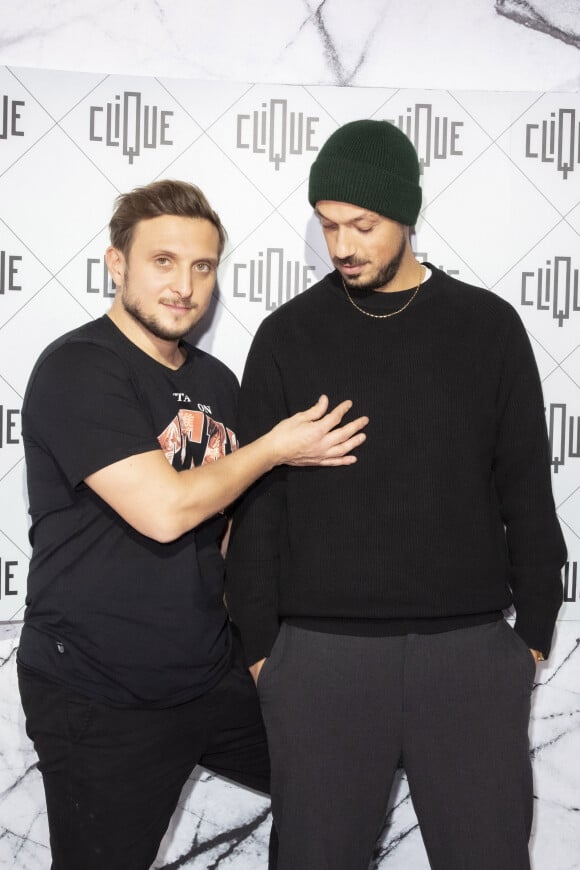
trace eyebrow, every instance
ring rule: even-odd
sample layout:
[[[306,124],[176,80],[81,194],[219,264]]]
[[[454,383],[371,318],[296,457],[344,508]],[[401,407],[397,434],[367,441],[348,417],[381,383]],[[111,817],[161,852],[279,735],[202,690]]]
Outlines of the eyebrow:
[[[354,224],[365,221],[377,222],[378,216],[370,212],[366,212],[346,222],[349,224]],[[325,220],[331,223],[335,223],[332,219],[323,214],[316,207],[314,210],[319,219]]]

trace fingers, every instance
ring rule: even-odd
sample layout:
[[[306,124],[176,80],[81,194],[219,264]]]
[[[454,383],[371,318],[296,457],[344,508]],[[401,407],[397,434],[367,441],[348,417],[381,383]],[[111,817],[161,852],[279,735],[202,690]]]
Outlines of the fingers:
[[[286,464],[298,466],[323,466],[350,465],[356,462],[356,457],[349,455],[366,440],[366,435],[361,431],[370,421],[366,415],[340,426],[344,417],[351,409],[353,404],[351,400],[345,400],[328,412],[329,399],[324,393],[315,405],[283,421],[272,430],[272,434],[278,436],[282,434],[293,439],[289,445],[287,441],[277,445],[277,455],[273,464]]]
[[[326,413],[329,404],[329,400],[327,396],[323,394],[319,398],[315,404],[301,413],[303,414],[306,420],[315,421],[320,420]]]
[[[336,433],[332,432],[317,441],[315,453],[287,460],[287,464],[302,466],[336,466],[351,465],[357,461],[356,456],[350,455],[352,451],[363,443],[366,439],[366,435],[360,431],[348,438],[343,437],[337,444]],[[367,418],[359,418],[362,420]]]
[[[333,429],[338,426],[347,412],[351,409],[353,404],[351,400],[346,400],[340,403],[322,418],[321,422],[323,422],[327,431]],[[328,398],[325,396],[326,401],[328,407]]]
[[[327,395],[323,394],[314,405],[302,412],[299,412],[306,420],[314,422],[319,421],[324,424],[324,430],[329,431],[335,429],[340,423],[344,417],[352,407],[353,404],[351,400],[345,400],[327,413],[329,402]],[[355,429],[360,429],[362,425],[358,425]]]
[[[266,659],[265,657],[258,661],[248,668],[253,679],[255,684],[257,685],[258,679],[262,668]]]
[[[329,446],[340,445],[361,431],[369,422],[368,416],[362,416],[350,422],[339,428],[335,428],[328,433],[326,440]],[[359,443],[367,437],[363,435],[362,439]]]
[[[352,451],[365,442],[367,436],[363,433],[359,433],[333,446],[328,446],[325,452],[324,458],[321,462],[322,465],[347,465],[352,464],[357,461],[356,456],[349,455]]]
[[[356,462],[357,458],[349,454],[366,441],[366,434],[360,431],[368,424],[369,420],[368,416],[362,416],[338,429],[334,429],[326,434],[322,443],[324,455],[319,464],[326,466],[335,466],[350,465]]]
[[[334,458],[332,459],[323,459],[317,464],[321,467],[330,467],[349,466],[355,464],[357,461],[357,457],[350,455],[347,456]]]

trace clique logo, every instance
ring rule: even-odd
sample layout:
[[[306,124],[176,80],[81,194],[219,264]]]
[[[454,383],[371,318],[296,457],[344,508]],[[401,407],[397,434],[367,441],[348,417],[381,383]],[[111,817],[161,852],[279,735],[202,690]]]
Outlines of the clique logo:
[[[86,292],[89,294],[96,294],[101,295],[105,298],[115,298],[116,286],[112,280],[107,267],[105,257],[100,258],[87,258],[86,263]]]
[[[462,156],[463,152],[460,147],[460,137],[464,123],[458,120],[453,120],[447,116],[435,114],[432,103],[418,103],[413,107],[408,107],[405,114],[401,114],[396,119],[390,118],[386,120],[398,127],[414,144],[419,157],[421,174],[425,167],[431,166],[433,160],[445,160],[451,157]]]
[[[11,137],[22,137],[25,135],[20,126],[21,120],[21,110],[25,105],[24,101],[11,99],[8,95],[2,95],[0,102],[0,140],[5,140]]]
[[[4,250],[0,250],[0,295],[5,295],[7,292],[14,291],[18,292],[23,290],[18,276],[19,270],[19,266],[22,262],[22,256],[18,255],[13,255]]]
[[[555,256],[552,261],[548,259],[544,266],[538,268],[535,272],[525,271],[521,273],[521,306],[531,306],[543,311],[550,312],[553,319],[557,321],[559,328],[563,326],[565,321],[569,320],[572,312],[580,311],[579,284],[579,268],[573,268],[572,258],[568,256]]]
[[[141,92],[126,91],[121,95],[116,95],[113,102],[107,102],[105,106],[90,105],[89,137],[90,141],[101,142],[107,147],[122,148],[122,154],[128,158],[129,164],[133,164],[136,157],[141,156],[144,149],[156,149],[160,146],[171,146],[174,142],[168,137],[170,120],[173,116],[173,111],[162,109],[156,105],[145,104]]]
[[[274,165],[277,172],[290,155],[301,155],[307,151],[318,151],[318,147],[314,142],[319,117],[307,115],[303,112],[290,111],[287,99],[273,99],[261,104],[261,108],[249,114],[238,114],[236,120],[236,148],[240,150],[250,150],[255,154],[267,155],[268,161]]]
[[[18,408],[8,408],[0,403],[0,449],[10,445],[19,445],[21,442],[21,426],[20,422],[21,410]]]
[[[16,580],[16,576],[15,569],[19,567],[19,562],[16,560],[8,560],[0,556],[0,599],[11,596],[15,596],[19,594],[17,589],[13,585]]]
[[[303,264],[297,260],[286,259],[284,248],[267,248],[248,262],[235,262],[233,268],[233,296],[264,305],[267,311],[272,311],[282,304],[300,293],[311,285],[315,267]]]
[[[560,467],[564,466],[569,458],[580,458],[580,417],[570,414],[566,403],[551,403],[547,409],[548,423],[548,432],[552,465],[555,475],[559,472]]]
[[[580,588],[578,584],[578,561],[567,561],[564,567],[564,594],[563,596],[564,602],[569,603],[580,601]]]
[[[525,143],[525,154],[526,158],[538,160],[543,163],[552,163],[565,181],[580,161],[580,119],[576,115],[576,110],[572,108],[561,108],[556,112],[551,112],[549,118],[543,120],[539,123],[530,123],[526,124]]]

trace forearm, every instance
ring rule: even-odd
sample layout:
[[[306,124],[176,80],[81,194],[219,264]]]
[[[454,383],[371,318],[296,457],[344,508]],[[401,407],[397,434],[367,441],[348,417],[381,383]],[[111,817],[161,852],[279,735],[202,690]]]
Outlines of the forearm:
[[[529,569],[518,576],[514,576],[512,583],[516,619],[514,628],[530,648],[539,651],[547,658],[550,652],[553,632],[558,612],[562,602],[563,592],[560,571],[554,568],[551,573],[537,572]]]
[[[226,577],[235,573],[235,583],[226,582],[226,606],[232,619],[240,633],[246,664],[250,666],[264,658],[269,656],[279,631],[278,602],[277,590],[278,584],[276,573],[267,571],[264,567],[259,569],[260,573],[234,569],[230,562],[230,568],[226,568]]]
[[[352,404],[348,399],[326,414],[329,400],[323,395],[313,407],[284,419],[264,434],[259,436],[234,453],[213,464],[193,469],[180,476],[181,492],[177,493],[168,515],[172,522],[169,541],[226,508],[257,480],[276,466],[287,464],[306,466],[311,465],[324,465],[331,466],[351,464],[357,459],[349,454],[352,449],[362,443],[365,437],[359,430],[369,421],[363,417],[337,428]]]
[[[364,417],[342,426],[338,425],[353,403],[346,401],[327,413],[328,399],[323,396],[310,408],[282,421],[244,447],[214,463],[179,472],[170,467],[161,451],[155,450],[129,457],[104,468],[85,478],[86,484],[137,531],[161,543],[171,541],[223,510],[238,498],[244,490],[276,465],[289,464],[331,466],[349,464],[357,460],[350,451],[363,442],[365,436],[359,431],[369,420]]]
[[[510,581],[516,615],[515,629],[530,647],[548,655],[554,626],[563,596],[561,569],[566,559],[566,547],[558,520],[551,492],[549,473],[546,467],[547,461],[542,461],[537,457],[523,462],[526,471],[503,482],[502,504],[510,566]]]
[[[280,568],[280,543],[281,531],[286,527],[286,478],[289,471],[283,468],[277,468],[264,477],[243,497],[234,514],[232,533],[226,561],[226,603],[232,619],[240,631],[247,665],[252,665],[257,661],[269,655],[279,630],[278,607],[278,587]]]
[[[194,468],[176,475],[171,488],[167,495],[166,518],[167,529],[164,533],[164,540],[169,541],[175,539],[217,513],[223,511],[260,477],[274,467],[280,459],[275,443],[269,433],[259,439],[214,463]]]
[[[494,472],[511,567],[511,584],[516,615],[516,630],[530,647],[548,655],[554,625],[562,599],[561,569],[566,559],[566,548],[558,520],[552,495],[549,452],[541,384],[531,347],[522,327],[518,323],[509,343],[500,394],[503,398],[494,459]]]
[[[247,666],[252,666],[269,655],[279,629],[278,614],[278,586],[280,566],[280,536],[286,524],[286,481],[289,469],[277,468],[264,477],[246,493],[237,505],[234,514],[231,539],[226,562],[226,603],[232,619],[240,631]],[[247,359],[241,389],[239,409],[239,433],[242,443],[247,443],[271,427],[276,420],[288,413],[285,385],[272,348],[277,346],[277,338],[269,335],[272,323],[266,320],[259,329]]]

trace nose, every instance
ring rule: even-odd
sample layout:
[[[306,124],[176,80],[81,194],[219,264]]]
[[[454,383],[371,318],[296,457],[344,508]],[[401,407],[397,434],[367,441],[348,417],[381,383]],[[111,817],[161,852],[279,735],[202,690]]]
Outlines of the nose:
[[[183,299],[189,299],[193,294],[193,281],[191,271],[189,267],[184,265],[184,266],[178,269],[171,286],[172,291],[178,294]]]
[[[335,234],[334,243],[334,256],[340,259],[346,259],[352,256],[356,253],[356,246],[352,232],[346,227],[338,227]]]

